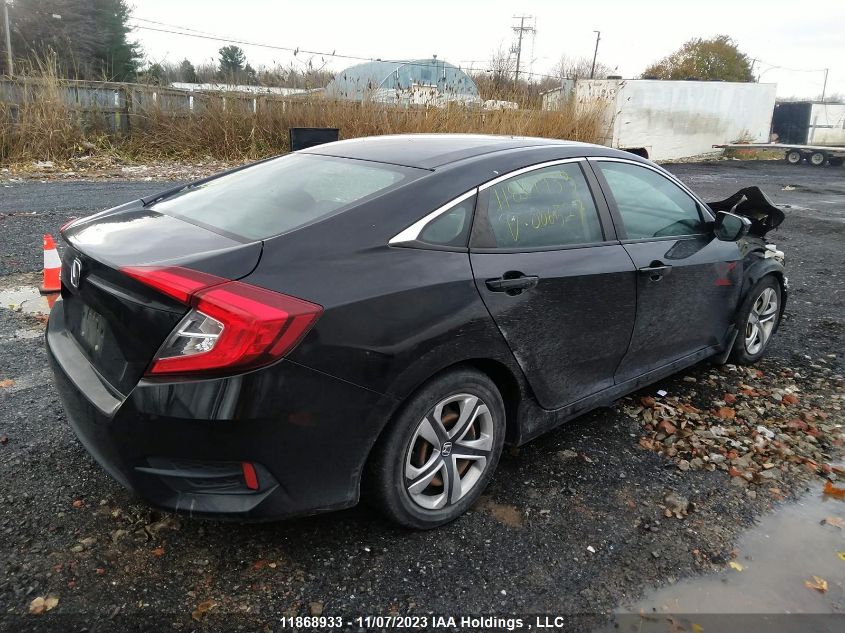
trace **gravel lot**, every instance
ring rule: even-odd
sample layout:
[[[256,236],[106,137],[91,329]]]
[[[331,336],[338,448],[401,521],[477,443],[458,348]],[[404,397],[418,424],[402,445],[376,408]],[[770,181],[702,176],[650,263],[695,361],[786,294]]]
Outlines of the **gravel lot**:
[[[736,486],[723,471],[681,471],[672,461],[639,446],[644,422],[629,410],[661,388],[706,412],[727,392],[739,392],[746,379],[741,374],[702,364],[610,407],[582,417],[524,447],[507,451],[483,500],[467,517],[438,530],[418,534],[394,528],[365,506],[330,515],[261,525],[190,520],[150,509],[122,489],[93,462],[69,430],[48,375],[39,319],[0,307],[0,630],[243,630],[274,629],[283,615],[474,614],[567,614],[572,628],[600,625],[614,608],[635,601],[647,587],[726,567],[739,534],[777,502],[803,490],[791,472],[775,485]],[[786,253],[792,291],[785,320],[767,358],[760,366],[767,390],[793,386],[802,400],[791,408],[769,402],[769,414],[795,418],[808,407],[842,423],[842,355],[845,348],[845,171],[762,162],[721,161],[668,167],[707,199],[723,198],[745,185],[760,184],[776,203],[791,206],[775,240]],[[37,281],[42,232],[56,232],[65,220],[163,189],[163,183],[115,182],[11,183],[0,189],[0,289]],[[682,518],[665,517],[669,493],[693,502]],[[28,615],[31,602],[38,596],[58,598],[57,606],[43,615]]]

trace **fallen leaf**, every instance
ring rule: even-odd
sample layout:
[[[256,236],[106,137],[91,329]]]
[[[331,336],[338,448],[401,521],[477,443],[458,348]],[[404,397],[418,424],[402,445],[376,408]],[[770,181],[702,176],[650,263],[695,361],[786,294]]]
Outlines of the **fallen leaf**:
[[[692,623],[691,628],[693,633],[703,633],[705,629],[701,625],[696,623]]]
[[[845,530],[845,519],[841,519],[838,517],[826,517],[822,522],[822,526],[826,523],[835,527],[841,528],[841,529]]]
[[[845,561],[845,551],[839,551],[838,550],[837,555],[841,560]]]
[[[196,609],[192,612],[191,616],[193,620],[200,621],[204,614],[217,606],[217,603],[212,600],[208,600],[199,604]]]
[[[654,450],[654,440],[650,439],[646,437],[640,437],[640,446],[650,451]]]
[[[817,576],[813,576],[813,581],[807,580],[805,581],[805,585],[807,588],[815,590],[821,593],[825,593],[828,589],[828,585],[827,581]]]
[[[2,436],[0,436],[0,445],[6,445],[8,442],[8,436],[4,435]]]
[[[730,567],[739,572],[743,571],[744,570],[744,566],[739,563],[735,561],[730,561],[729,564]]]
[[[650,396],[645,396],[640,398],[641,404],[646,407],[654,407],[654,406],[656,402],[654,398]]]
[[[827,481],[823,489],[823,493],[826,495],[833,496],[845,500],[845,488],[840,488],[835,486],[829,481]]]
[[[39,615],[56,607],[59,601],[57,597],[52,596],[42,597],[39,596],[32,600],[29,606],[29,613]]]
[[[4,380],[0,380],[0,388],[6,388],[11,387],[15,385],[15,381],[11,379],[2,379]]]
[[[164,556],[166,550],[162,547],[157,547],[152,550],[152,554],[156,557],[160,557]]]
[[[736,413],[734,409],[730,407],[720,407],[717,412],[717,416],[722,419],[735,419]]]
[[[782,399],[782,403],[793,405],[798,403],[800,399],[796,396],[792,394],[785,394]]]
[[[664,419],[659,422],[657,426],[657,430],[668,435],[672,435],[677,432],[677,428],[671,423],[667,420]]]
[[[76,509],[82,508],[85,504],[83,500],[79,499],[72,501],[72,507]]]

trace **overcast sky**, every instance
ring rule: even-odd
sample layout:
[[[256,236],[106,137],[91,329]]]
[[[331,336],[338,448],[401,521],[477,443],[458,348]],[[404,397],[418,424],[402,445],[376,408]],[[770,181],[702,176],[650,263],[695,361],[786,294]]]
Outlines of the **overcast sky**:
[[[536,17],[536,38],[524,41],[524,69],[546,74],[562,55],[592,57],[596,30],[601,31],[598,59],[625,77],[638,76],[649,63],[675,50],[690,38],[727,34],[753,59],[762,81],[778,83],[778,96],[814,97],[821,94],[825,67],[830,67],[826,94],[845,93],[845,0],[793,0],[708,0],[704,2],[648,0],[581,0],[533,0],[524,2],[439,0],[409,1],[345,0],[134,0],[136,17],[251,42],[370,58],[401,59],[429,57],[433,54],[462,67],[486,67],[495,49],[512,45],[514,14],[526,14]],[[139,29],[134,32],[148,60],[177,62],[186,57],[196,64],[215,59],[222,42]],[[289,63],[294,57],[285,51],[242,45],[252,66]],[[331,69],[340,70],[356,62],[341,58],[327,58]],[[164,29],[172,27],[134,21],[138,25]]]

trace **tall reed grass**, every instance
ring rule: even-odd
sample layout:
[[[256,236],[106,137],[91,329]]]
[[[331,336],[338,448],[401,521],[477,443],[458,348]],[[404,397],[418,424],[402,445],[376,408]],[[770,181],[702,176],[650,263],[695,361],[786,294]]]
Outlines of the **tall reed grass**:
[[[71,107],[64,97],[75,85],[62,80],[49,66],[42,66],[38,71],[14,82],[6,82],[0,92],[0,161],[7,163],[30,160],[61,160],[83,153],[109,150],[136,160],[212,158],[230,160],[250,160],[288,151],[288,128],[293,127],[331,127],[340,129],[341,138],[404,133],[469,133],[519,135],[597,142],[605,135],[602,104],[576,107],[573,102],[556,111],[524,110],[485,110],[457,105],[444,108],[400,107],[371,102],[362,103],[330,100],[317,95],[308,98],[248,97],[241,95],[195,95],[193,111],[164,109],[165,100],[145,98],[130,109],[128,130],[121,133],[110,132],[106,121],[115,114]],[[135,86],[125,88],[129,92],[158,90],[165,94],[166,89]]]

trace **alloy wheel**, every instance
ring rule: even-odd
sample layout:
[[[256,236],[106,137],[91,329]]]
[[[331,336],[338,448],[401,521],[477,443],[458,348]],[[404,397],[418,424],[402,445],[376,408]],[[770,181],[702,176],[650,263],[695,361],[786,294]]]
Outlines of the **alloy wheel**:
[[[760,352],[766,345],[771,335],[775,325],[778,313],[778,297],[776,291],[770,287],[765,287],[752,305],[746,324],[745,333],[745,346],[748,354],[754,355]]]
[[[457,503],[471,491],[481,478],[489,462],[494,445],[494,425],[490,409],[478,396],[462,393],[447,397],[436,404],[420,421],[408,445],[404,462],[404,486],[413,502],[422,508],[429,510],[437,510]]]

